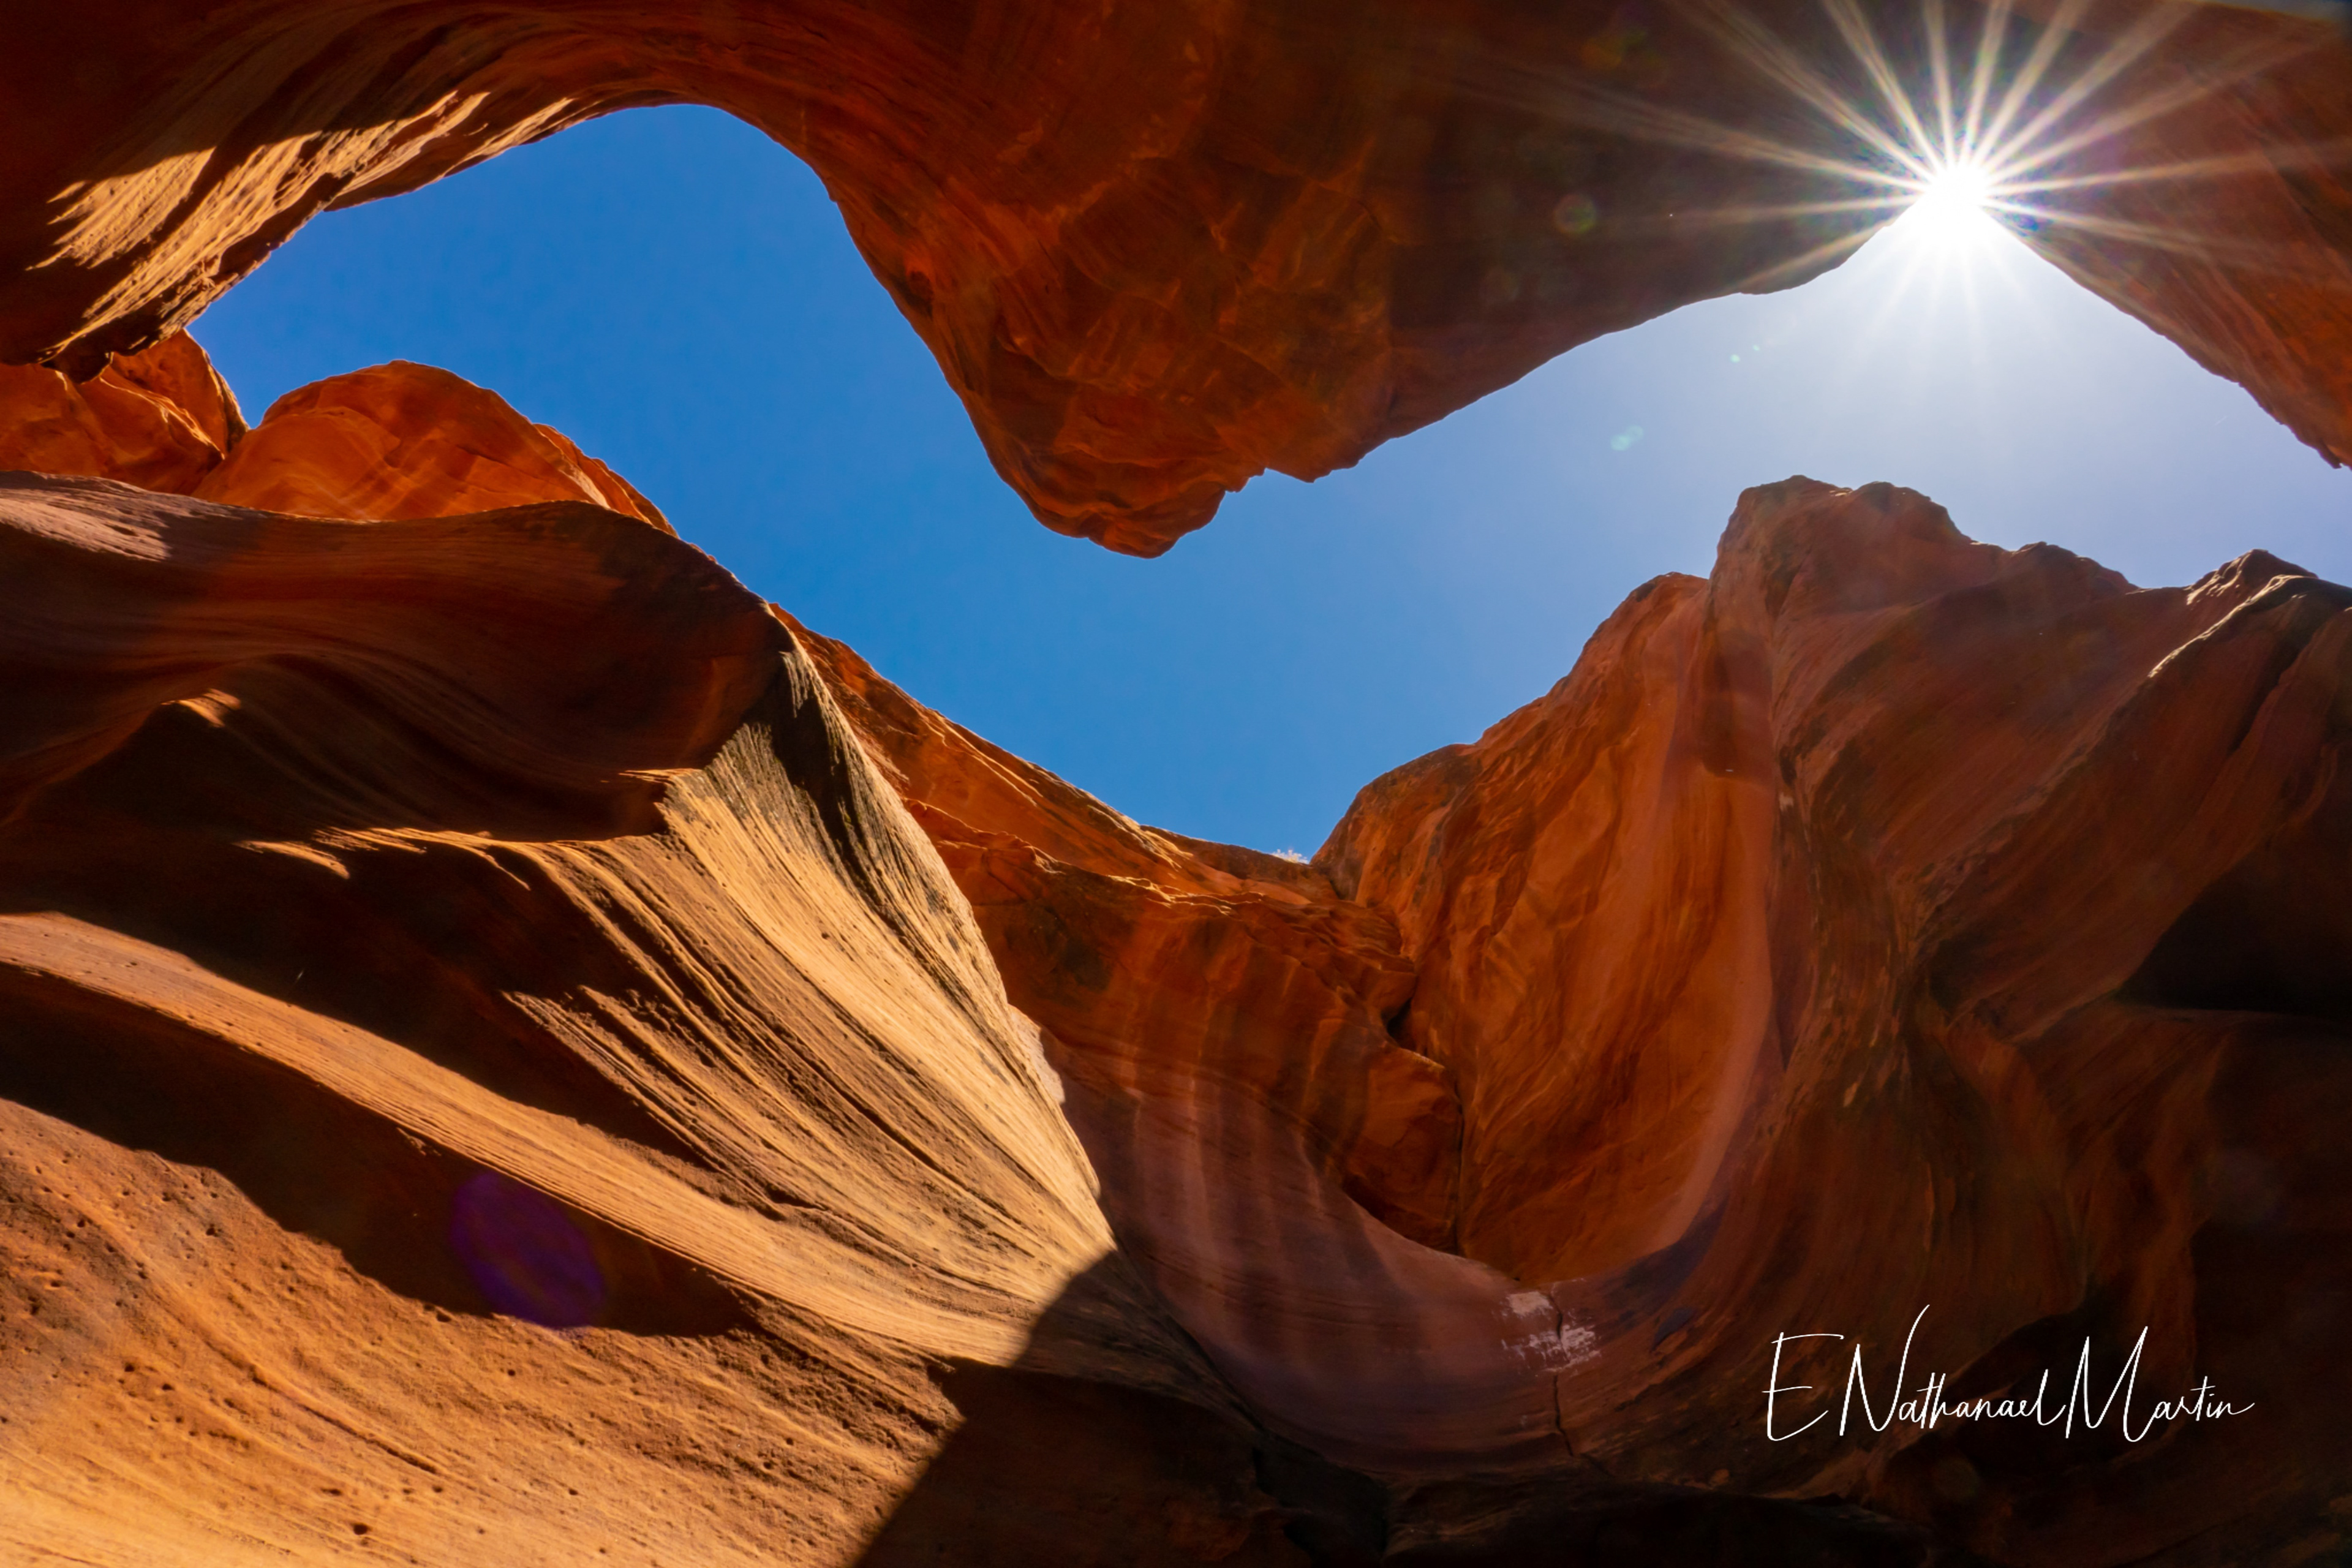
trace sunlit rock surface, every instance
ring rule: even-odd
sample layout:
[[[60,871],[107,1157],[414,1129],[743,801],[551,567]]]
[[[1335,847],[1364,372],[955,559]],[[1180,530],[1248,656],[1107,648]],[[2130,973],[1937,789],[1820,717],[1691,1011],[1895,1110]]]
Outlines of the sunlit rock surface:
[[[154,490],[188,494],[214,469],[247,430],[236,401],[199,345],[183,331],[138,354],[116,356],[101,373],[79,384],[58,370],[37,365],[0,365],[0,471],[19,470],[114,479]]]
[[[183,331],[139,355],[117,355],[98,376],[79,384],[47,366],[0,366],[0,469],[115,479],[149,489],[298,515],[370,521],[450,516],[541,501],[580,500],[671,530],[660,511],[628,482],[551,427],[530,422],[496,395],[438,368],[396,361],[299,387],[273,404],[258,426],[247,429],[235,397],[195,341]]]
[[[480,387],[400,363],[300,388],[251,429],[181,325],[320,207],[397,192],[607,108],[698,100],[740,111],[812,160],[1012,481],[1051,525],[1151,553],[1262,467],[1320,473],[1589,338],[1707,294],[1797,280],[1848,249],[1879,213],[1853,173],[1935,55],[1877,12],[1812,6],[1615,8],[849,7],[177,7],[101,0],[28,19],[0,64],[0,1555],[38,1562],[810,1563],[2311,1563],[2347,1544],[2352,1080],[2350,593],[2256,552],[2187,589],[2142,591],[2064,552],[1973,544],[1924,497],[1791,480],[1742,497],[1713,574],[1640,589],[1545,700],[1368,786],[1311,866],[1150,829],[957,727],[737,584],[622,479]],[[1992,100],[1993,142],[2057,160],[2030,238],[2339,458],[2348,453],[2345,43],[2319,23],[2222,6],[2023,7],[1995,78],[2074,91],[2057,120]],[[1914,1326],[1903,1394],[2065,1396],[2083,1352],[2101,1403],[2145,1328],[2129,1430],[1883,1418]],[[2200,1377],[2242,1414],[2139,1430]],[[1820,1425],[1863,1346],[1873,1421]]]
[[[1711,580],[1665,577],[1632,596],[1556,690],[1489,731],[1370,784],[1311,866],[1147,828],[933,713],[646,521],[578,501],[583,469],[510,455],[574,450],[457,378],[392,365],[293,393],[198,484],[296,475],[314,504],[461,505],[493,479],[520,509],[376,521],[285,516],[81,478],[5,481],[0,791],[0,1112],[11,1119],[1,1442],[10,1548],[121,1562],[400,1550],[427,1561],[654,1560],[1517,1562],[1562,1549],[1770,1561],[2102,1563],[2284,1552],[2337,1530],[2345,1207],[2352,930],[2332,897],[2352,862],[2344,754],[2352,595],[2257,553],[2185,590],[2142,591],[2063,551],[1976,545],[1915,493],[1790,481],[1744,497]],[[1839,1385],[1844,1345],[1867,1346],[1880,1409],[1920,1308],[1915,1361],[1968,1395],[2014,1392],[2092,1345],[2102,1396],[2145,1326],[2137,1422],[2201,1375],[2250,1413],[2138,1443],[2001,1424],[1766,1436],[1761,1396],[1777,1333],[1848,1335],[1786,1357],[1781,1383]],[[379,456],[336,467],[306,411],[356,408]],[[454,450],[510,458],[451,483]]]
[[[550,426],[531,424],[495,395],[441,369],[395,361],[304,386],[278,400],[231,455],[192,489],[198,496],[241,506],[313,516],[371,520],[450,516],[542,500],[578,500],[669,529],[658,510],[625,480]]]
[[[1809,0],[1569,0],[1549,6],[1314,0],[1276,8],[1171,0],[1104,7],[1059,0],[688,5],[549,0],[522,8],[458,0],[254,0],[229,7],[87,0],[17,9],[0,80],[0,363],[54,362],[81,377],[184,325],[318,211],[398,193],[602,111],[663,101],[717,104],[768,132],[824,177],[860,248],[963,399],[997,468],[1048,525],[1148,555],[1207,521],[1223,494],[1266,468],[1313,478],[1504,384],[1569,347],[1702,298],[1797,283],[1847,255],[1903,198],[1886,178],[1939,150],[1948,122],[2010,175],[2027,242],[2251,392],[2299,436],[2337,461],[2352,458],[2352,41],[2320,16],[2162,0],[1871,7]]]
[[[1134,1537],[1133,1561],[1190,1561],[1163,1543],[1169,1517],[1257,1561],[1280,1540],[1251,1480],[1250,1427],[1119,1256],[1029,1027],[1012,1011],[964,903],[775,617],[700,554],[640,521],[575,502],[446,520],[362,523],[272,516],[85,479],[0,479],[0,1557],[109,1563],[341,1561],[357,1547],[429,1563],[848,1562],[882,1529],[936,1531],[980,1482],[939,1458],[950,1431],[979,1415],[1075,1446],[1024,1468],[1034,1500],[997,1522],[1004,1563],[1075,1525]],[[1119,1440],[1133,1449],[1108,1496],[1085,1456]],[[899,1506],[929,1468],[931,1511]]]

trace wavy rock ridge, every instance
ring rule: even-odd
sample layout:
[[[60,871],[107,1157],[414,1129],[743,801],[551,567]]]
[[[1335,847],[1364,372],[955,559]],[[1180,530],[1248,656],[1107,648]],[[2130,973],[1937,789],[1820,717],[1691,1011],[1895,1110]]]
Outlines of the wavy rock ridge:
[[[1925,497],[1792,479],[1742,497],[1712,574],[1640,589],[1547,698],[1369,786],[1309,867],[1150,829],[949,722],[728,577],[621,477],[480,387],[398,363],[301,388],[252,427],[182,326],[318,209],[399,192],[596,112],[663,100],[727,106],[810,159],[1013,483],[1049,525],[1152,554],[1264,467],[1319,474],[1590,338],[1706,295],[1794,281],[1833,262],[1885,213],[1864,180],[1947,43],[2000,37],[2000,72],[2062,101],[2011,127],[2058,163],[2032,244],[2252,393],[2323,453],[2352,458],[2348,44],[2322,22],[2220,5],[2113,3],[1874,13],[1836,5],[1330,7],[982,5],[158,5],[97,0],[16,22],[1,75],[0,549],[0,1544],[25,1561],[555,1563],[2311,1563],[2346,1549],[2347,1114],[2352,1111],[2348,592],[2256,552],[2184,590],[2141,590],[2065,552],[1976,545]],[[1906,1336],[1953,1397],[2022,1397],[2087,1346],[2104,1386],[2144,1327],[2137,1416],[2201,1377],[2248,1414],[2131,1435],[1998,1422],[1812,1426],[1857,1345],[1885,1401]]]
[[[9,1147],[6,1468],[13,1549],[129,1562],[385,1549],[429,1561],[720,1561],[1517,1562],[1573,1547],[1651,1560],[2119,1563],[2282,1552],[2326,1533],[2349,1468],[2327,1429],[2344,1300],[2345,960],[2348,594],[2257,553],[2185,590],[2142,591],[2063,551],[1979,546],[1911,491],[1785,483],[1744,497],[1712,579],[1663,578],[1629,599],[1557,689],[1488,731],[1370,784],[1311,866],[1150,830],[930,712],[645,519],[572,499],[605,471],[456,377],[393,364],[289,395],[195,486],[427,510],[543,487],[540,505],[448,519],[306,520],[88,479],[16,478],[5,489],[7,724],[0,945]],[[2205,1375],[2266,1419],[2179,1426],[2155,1445],[1958,1426],[1770,1441],[1758,1405],[1774,1334],[1833,1331],[1891,1353],[1927,1306],[1921,1357],[1969,1395],[2025,1387],[2087,1340],[2105,1367],[2145,1325],[2150,1399]],[[1832,1384],[1837,1357],[1796,1355],[1782,1383]],[[452,450],[507,456],[453,485]],[[358,444],[320,410],[372,410]]]
[[[464,1561],[831,1558],[856,1552],[953,1416],[928,1369],[953,1361],[1086,1373],[1133,1388],[1191,1390],[1212,1380],[1125,1275],[1029,1030],[1009,1008],[967,912],[778,622],[707,560],[636,521],[572,503],[419,523],[311,521],[150,496],[103,481],[16,478],[6,485],[9,683],[37,699],[10,710],[0,962],[7,1047],[6,1531],[15,1552],[212,1562],[373,1545]]]

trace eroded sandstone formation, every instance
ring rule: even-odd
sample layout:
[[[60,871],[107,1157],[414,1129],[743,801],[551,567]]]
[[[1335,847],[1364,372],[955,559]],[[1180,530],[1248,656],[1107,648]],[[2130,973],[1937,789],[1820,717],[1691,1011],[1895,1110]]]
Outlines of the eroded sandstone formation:
[[[116,479],[153,490],[189,494],[213,470],[247,430],[236,401],[195,341],[182,331],[139,354],[115,357],[100,374],[79,384],[58,370],[37,365],[0,365],[0,471],[20,470]]]
[[[1563,1427],[1579,1449],[1622,1473],[1726,1468],[1733,1484],[1841,1486],[2001,1560],[2078,1563],[2158,1558],[2209,1528],[2252,1552],[2224,1514],[2318,1512],[2343,1482],[2347,1452],[2321,1415],[2346,1392],[2319,1343],[2342,1327],[2343,1154],[2315,1131],[2352,1089],[2337,987],[2343,925],[2323,889],[2342,875],[2352,594],[2256,552],[2184,590],[2141,591],[2064,551],[1975,545],[1916,494],[1790,482],[1744,497],[1709,583],[1664,578],[1628,601],[1561,686],[1472,745],[1438,752],[1370,786],[1317,859],[1340,889],[1393,915],[1418,976],[1404,1042],[1445,1064],[1462,1090],[1465,1135],[1460,1233],[1465,1252],[1549,1287],[1566,1320],[1590,1325],[1592,1359],[1560,1377]],[[2065,1446],[1969,1425],[1866,1446],[1773,1442],[1738,1412],[1759,1343],[1779,1331],[1834,1331],[1887,1347],[1931,1304],[1925,1363],[1972,1396],[2070,1373],[2084,1337],[2113,1360],[2147,1327],[2144,1388],[2185,1387],[2201,1373],[2271,1414],[2064,1460]],[[1815,1344],[1786,1382],[1834,1383],[1845,1346]]]
[[[80,378],[183,326],[316,212],[399,193],[597,113],[655,102],[713,103],[764,129],[823,175],[859,247],[962,397],[997,468],[1048,525],[1148,555],[1207,521],[1223,495],[1267,468],[1311,479],[1508,382],[1567,348],[1704,297],[1795,283],[1841,259],[1901,202],[1885,178],[1937,148],[1944,110],[2013,174],[2027,242],[2251,392],[2333,461],[2352,460],[2351,38],[2320,18],[2182,0],[2095,0],[1866,8],[1839,0],[1570,0],[1550,6],[1319,0],[1272,8],[1172,0],[1106,8],[1047,0],[474,4],[474,0],[248,0],[225,6],[89,0],[12,17],[0,91],[0,363],[53,362]]]
[[[395,361],[299,388],[272,405],[257,428],[248,430],[235,398],[194,338],[179,333],[142,355],[115,357],[99,376],[79,384],[47,367],[0,367],[0,468],[117,479],[149,489],[302,516],[373,521],[451,516],[541,501],[580,500],[670,530],[660,511],[629,483],[552,427],[530,422],[496,395],[438,368]]]
[[[436,368],[396,361],[302,387],[274,403],[258,426],[188,492],[236,505],[310,516],[373,520],[451,516],[543,500],[581,500],[671,530],[659,510],[630,484],[550,426],[530,424],[496,395]]]
[[[1539,1469],[1472,1505],[1437,1483],[1401,1485],[1388,1516],[1398,1544],[1531,1552],[1568,1526],[1548,1512],[1595,1477],[1861,1500],[1999,1562],[2194,1561],[2208,1531],[2242,1553],[2326,1536],[2352,1458],[2327,1424],[2348,1388],[2325,1348],[2346,1326],[2345,1157],[2320,1130],[2352,1106],[2342,983],[2352,938],[2326,891],[2347,873],[2352,594],[2256,552],[2188,589],[2144,591],[2064,551],[1977,545],[1916,493],[1790,482],[1745,497],[1712,579],[1663,578],[1633,596],[1554,692],[1489,731],[1369,785],[1315,861],[1328,882],[1229,850],[1179,880],[1166,837],[1107,819],[1141,847],[1118,856],[1066,829],[1083,797],[916,709],[837,647],[817,656],[974,905],[1015,1002],[1041,1021],[1122,1237],[1202,1348],[1275,1428],[1373,1471]],[[1761,1426],[1765,1352],[1776,1332],[1848,1335],[1790,1355],[1783,1381],[1837,1388],[1853,1342],[1885,1352],[1878,1395],[1922,1307],[1921,1360],[1970,1398],[2066,1384],[2090,1342],[2104,1399],[2143,1327],[2142,1399],[2176,1398],[2200,1376],[2275,1417],[2179,1429],[2150,1447],[1965,1427],[1774,1443]],[[1267,934],[1268,911],[1330,897],[1397,923],[1370,930],[1393,999],[1394,1044],[1366,1059],[1330,1052],[1336,1008],[1301,1016],[1296,945]],[[1423,1181],[1419,1149],[1458,1140],[1457,1182],[1412,1203],[1356,1173],[1389,1157],[1377,1127],[1413,1131],[1393,1186]],[[1373,1215],[1460,1259],[1402,1247],[1363,1223]]]
[[[874,1536],[963,1413],[1067,1405],[1055,1429],[1081,1442],[1090,1421],[1149,1425],[1182,1452],[1106,1500],[1073,1476],[1057,1506],[1159,1530],[1163,1506],[1232,1545],[1276,1534],[1249,1483],[1248,1428],[1117,1254],[1030,1029],[1010,1008],[966,909],[777,620],[705,557],[636,520],[572,502],[443,521],[357,522],[278,517],[86,480],[13,476],[0,497],[6,716],[0,772],[0,1113],[7,1121],[0,1302],[0,1537],[9,1556],[193,1563],[337,1559],[354,1547],[445,1563],[848,1561]],[[1042,1500],[1017,1525],[1050,1536],[1056,1502]]]
[[[316,210],[399,192],[595,112],[665,100],[730,107],[811,160],[1011,480],[1050,525],[1152,553],[1262,468],[1318,474],[1603,331],[1832,264],[1885,210],[1866,179],[1937,58],[1916,17],[1837,5],[1289,6],[464,5],[93,4],[16,20],[0,75],[0,1551],[34,1561],[555,1563],[2309,1563],[2347,1546],[2347,1281],[2352,595],[2256,552],[2186,589],[2143,590],[2062,551],[1976,545],[1925,497],[1792,479],[1742,497],[1712,574],[1640,589],[1547,698],[1367,787],[1310,866],[1150,829],[952,724],[726,575],[623,479],[478,386],[399,363],[299,389],[252,427],[181,326]],[[2053,156],[2031,242],[2255,395],[2315,447],[2352,457],[2345,39],[2312,19],[2179,5],[1955,5],[1942,37],[2012,16],[1996,79],[2027,83],[2000,145]],[[2005,1422],[1806,1428],[1862,1346],[1883,1412],[1906,1332],[1949,1398],[2021,1394],[2092,1355],[2101,1398],[2144,1327],[2136,1418],[2202,1377],[2246,1414],[2143,1436]]]
[[[2352,853],[2344,767],[2352,595],[2256,553],[2184,590],[2142,591],[2063,551],[1975,545],[1920,496],[1790,481],[1744,498],[1712,579],[1663,578],[1629,599],[1557,689],[1488,731],[1373,783],[1310,866],[1147,828],[921,707],[849,651],[759,603],[657,523],[580,499],[635,493],[457,378],[395,364],[291,394],[192,488],[410,511],[381,521],[285,516],[91,479],[16,478],[5,492],[6,717],[0,1021],[11,1155],[5,1373],[11,1548],[117,1561],[335,1555],[363,1543],[431,1561],[538,1560],[1519,1562],[1573,1549],[1607,1560],[2119,1563],[2281,1553],[2329,1536],[2347,1477],[2328,1347],[2342,1331],[2347,929],[2329,896]],[[1877,1400],[1921,1306],[1919,1358],[1964,1394],[2000,1394],[2091,1345],[2105,1380],[2145,1325],[2141,1409],[2203,1375],[2263,1417],[2177,1426],[2153,1443],[1961,1426],[1770,1440],[1759,1407],[1774,1334],[1833,1331],[1870,1347]],[[1781,1382],[1831,1386],[1844,1367],[1821,1348],[1786,1358]],[[539,504],[440,519],[484,492]]]

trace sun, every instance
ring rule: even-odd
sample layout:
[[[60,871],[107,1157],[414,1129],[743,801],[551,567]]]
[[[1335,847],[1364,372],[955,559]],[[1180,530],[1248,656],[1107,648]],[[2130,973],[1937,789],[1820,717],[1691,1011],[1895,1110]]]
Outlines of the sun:
[[[1979,156],[1965,155],[1933,160],[1913,187],[1916,194],[1904,220],[1905,226],[1924,242],[1942,247],[1956,247],[1979,242],[1995,228],[1989,211],[1997,204],[1999,180],[1990,162]]]

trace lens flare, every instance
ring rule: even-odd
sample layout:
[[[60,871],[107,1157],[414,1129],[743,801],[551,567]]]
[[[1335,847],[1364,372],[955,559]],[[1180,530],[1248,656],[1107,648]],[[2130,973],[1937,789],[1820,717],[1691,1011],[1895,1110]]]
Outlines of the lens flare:
[[[592,1244],[560,1204],[533,1189],[492,1171],[477,1172],[455,1194],[449,1237],[452,1250],[495,1311],[551,1327],[572,1328],[595,1322],[605,1303],[605,1285]]]
[[[1792,42],[1743,0],[1691,0],[1682,20],[1788,97],[1811,125],[1792,139],[1750,123],[1728,124],[1619,82],[1633,34],[1606,34],[1572,80],[1550,71],[1500,72],[1481,89],[1583,131],[1819,176],[1814,194],[1781,201],[1685,206],[1674,213],[1679,231],[1812,220],[1824,231],[1811,248],[1768,261],[1735,286],[1755,293],[1798,284],[1852,256],[1879,233],[1898,229],[1914,261],[1969,268],[2011,238],[2082,236],[2211,263],[2275,267],[2278,247],[2173,223],[2142,193],[2118,211],[2098,211],[2101,194],[2251,174],[2267,178],[2297,161],[2316,169],[2309,152],[2263,146],[2154,163],[2136,161],[2130,146],[2142,129],[2215,94],[2226,94],[2327,42],[2323,30],[2267,33],[2221,46],[2194,77],[2139,73],[2153,52],[2204,10],[2189,4],[2126,7],[2114,25],[2092,31],[2078,25],[2091,0],[2028,8],[2010,0],[1875,8],[1863,0],[1814,0],[1851,58],[1827,68],[1817,49]],[[1555,196],[1553,225],[1569,243],[1606,232],[1609,218],[1581,191]],[[1668,63],[1644,42],[1658,69]]]
[[[1994,232],[1990,212],[1998,199],[1998,178],[1989,161],[1971,155],[1932,160],[1926,175],[1916,184],[1916,194],[1906,216],[1905,227],[1921,242],[1947,247],[1976,243]]]

